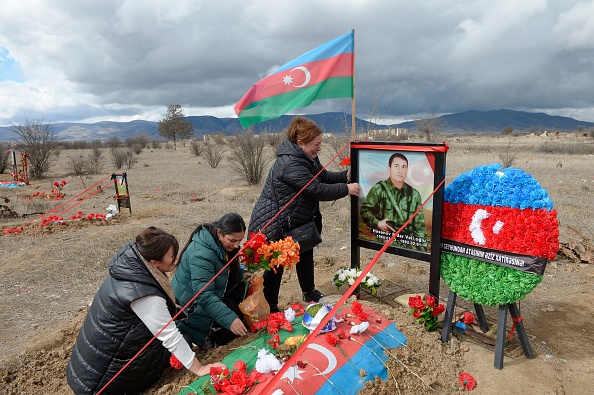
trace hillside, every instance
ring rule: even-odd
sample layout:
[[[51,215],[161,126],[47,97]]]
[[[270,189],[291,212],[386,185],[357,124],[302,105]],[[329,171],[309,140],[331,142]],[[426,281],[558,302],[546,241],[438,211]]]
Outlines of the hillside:
[[[439,116],[443,133],[500,133],[504,127],[510,127],[518,131],[536,131],[555,130],[560,132],[594,128],[594,122],[580,121],[569,117],[553,116],[543,113],[535,113],[502,109],[490,111],[468,111],[460,113]],[[150,138],[159,138],[158,131],[158,122],[136,120],[128,122],[114,122],[106,121],[89,124],[85,123],[53,123],[54,130],[58,133],[60,140],[91,140],[95,139],[106,140],[111,137],[127,138],[144,131]],[[187,116],[186,118],[194,125],[196,138],[201,138],[205,135],[220,132],[230,135],[240,133],[242,129],[237,118],[219,118],[211,116]],[[350,114],[336,112],[330,112],[319,114],[305,114],[328,132],[338,132],[351,131],[351,118]],[[284,115],[279,118],[254,125],[255,133],[284,130],[295,115]],[[413,134],[415,129],[415,122],[411,121],[389,125],[382,125],[356,118],[357,130],[396,128],[408,128]],[[10,127],[0,127],[0,141],[11,141],[15,138]]]

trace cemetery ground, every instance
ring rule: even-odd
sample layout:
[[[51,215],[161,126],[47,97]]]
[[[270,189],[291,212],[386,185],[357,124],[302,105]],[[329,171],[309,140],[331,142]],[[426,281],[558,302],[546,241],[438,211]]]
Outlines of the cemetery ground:
[[[262,186],[250,186],[234,173],[226,157],[214,170],[202,157],[192,156],[189,146],[176,149],[144,149],[131,169],[113,170],[108,149],[103,152],[105,174],[81,177],[69,175],[68,156],[86,155],[84,151],[63,150],[44,180],[32,180],[29,186],[0,190],[0,196],[19,217],[0,219],[0,227],[6,228],[29,223],[22,234],[0,235],[0,394],[72,394],[66,382],[65,369],[75,339],[91,301],[107,273],[107,264],[114,253],[146,227],[154,225],[173,233],[183,246],[196,224],[212,221],[229,212],[239,212],[247,222]],[[566,133],[559,136],[441,136],[450,146],[446,161],[448,183],[460,174],[482,165],[500,162],[504,156],[514,155],[513,165],[532,175],[548,191],[558,213],[562,251],[547,266],[543,281],[518,304],[535,358],[530,360],[524,356],[515,335],[506,347],[503,370],[494,368],[493,334],[453,336],[450,343],[440,342],[440,332],[427,332],[411,318],[408,308],[393,301],[400,294],[428,292],[429,264],[394,255],[384,254],[371,271],[382,280],[381,299],[363,293],[361,301],[395,322],[396,326],[408,339],[407,346],[391,350],[387,365],[395,377],[368,384],[361,394],[448,394],[463,391],[458,379],[460,373],[467,372],[476,379],[475,394],[498,394],[503,393],[573,395],[593,393],[594,361],[594,333],[592,326],[594,311],[594,265],[592,260],[594,229],[594,141],[579,134]],[[38,191],[51,190],[54,181],[67,180],[63,191],[69,199],[106,177],[105,186],[112,172],[123,172],[128,174],[132,212],[126,209],[108,222],[78,221],[65,226],[51,225],[43,228],[29,222],[37,216],[21,217],[27,214],[44,212],[63,202],[22,199]],[[346,289],[333,287],[332,278],[337,269],[350,265],[350,200],[343,199],[321,204],[324,224],[323,242],[315,251],[316,285],[324,294],[341,295]],[[78,212],[107,214],[106,207],[114,202],[115,187],[111,184],[87,200],[76,199],[67,206],[80,203],[63,216],[67,218]],[[176,394],[196,377],[186,371],[169,369],[147,394]],[[285,307],[301,299],[295,272],[286,272],[282,284],[280,305]],[[251,339],[235,340],[226,347],[197,351],[201,362],[217,361],[247,340]],[[497,307],[486,307],[487,320],[496,329]],[[361,248],[361,263],[364,267],[377,252]],[[329,144],[324,144],[321,159],[325,164],[333,154]],[[566,146],[567,150],[542,151],[544,144]],[[590,154],[574,153],[572,147],[590,145]],[[458,307],[473,311],[472,303],[458,298]],[[446,303],[448,288],[442,281],[440,292],[441,302]],[[10,174],[0,174],[0,181],[10,181]],[[338,170],[338,165],[330,165],[329,170]],[[272,148],[268,147],[266,154],[272,157]],[[508,316],[508,332],[512,326]]]

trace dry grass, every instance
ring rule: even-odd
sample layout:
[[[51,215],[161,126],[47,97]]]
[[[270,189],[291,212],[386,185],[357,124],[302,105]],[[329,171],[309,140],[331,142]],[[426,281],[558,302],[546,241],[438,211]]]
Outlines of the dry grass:
[[[228,158],[224,158],[215,170],[202,158],[194,156],[189,145],[175,151],[168,149],[146,149],[138,157],[138,163],[127,171],[132,205],[132,214],[126,210],[105,225],[54,227],[44,231],[31,231],[21,235],[0,236],[2,255],[0,266],[0,318],[5,329],[0,333],[0,364],[12,359],[16,354],[48,337],[87,306],[105,277],[107,264],[113,253],[149,225],[159,226],[171,232],[183,243],[197,224],[214,220],[228,212],[238,212],[248,221],[262,186],[250,186],[232,171]],[[458,175],[481,165],[499,162],[501,152],[511,145],[516,155],[514,166],[524,170],[538,180],[549,193],[555,204],[560,222],[561,240],[567,240],[577,236],[568,226],[576,227],[582,234],[594,237],[594,185],[594,156],[559,152],[544,153],[537,148],[544,143],[593,146],[593,140],[572,135],[558,137],[457,136],[446,140],[450,147],[447,157],[447,183]],[[316,252],[316,284],[326,293],[335,291],[331,281],[335,270],[350,263],[350,199],[342,199],[334,202],[322,202],[321,209],[324,220],[323,242]],[[14,210],[21,215],[48,209],[57,202],[40,201],[36,203],[21,200],[22,195],[49,188],[55,180],[67,179],[65,191],[68,199],[96,182],[109,177],[112,171],[109,155],[104,154],[101,159],[108,172],[97,176],[75,177],[69,175],[67,150],[52,167],[46,180],[34,181],[30,186],[13,189],[0,189],[0,197],[9,197]],[[380,259],[374,273],[413,290],[426,290],[428,271],[427,264],[387,254]],[[80,210],[86,213],[106,213],[106,207],[113,203],[114,186],[109,186],[104,192],[80,203],[64,216]],[[294,273],[284,275],[280,304],[292,302],[301,296]],[[559,279],[564,292],[574,296],[585,285]],[[0,227],[20,225],[30,219],[1,220]],[[362,265],[366,264],[376,252],[361,249]],[[328,146],[321,158],[324,164],[333,156]],[[266,147],[266,155],[273,158],[273,147]],[[10,180],[9,174],[1,174],[0,181]],[[329,170],[339,170],[334,163]],[[78,150],[69,155],[79,155]]]

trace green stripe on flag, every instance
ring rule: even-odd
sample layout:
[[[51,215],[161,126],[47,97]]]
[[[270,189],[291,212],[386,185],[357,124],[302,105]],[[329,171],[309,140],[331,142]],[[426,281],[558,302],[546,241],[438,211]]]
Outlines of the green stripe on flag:
[[[328,79],[315,85],[271,97],[252,103],[245,108],[238,116],[241,125],[245,128],[257,123],[276,118],[294,109],[308,106],[315,100],[321,99],[340,98],[347,98],[352,97],[353,91],[352,83],[353,79],[350,77],[336,77]]]

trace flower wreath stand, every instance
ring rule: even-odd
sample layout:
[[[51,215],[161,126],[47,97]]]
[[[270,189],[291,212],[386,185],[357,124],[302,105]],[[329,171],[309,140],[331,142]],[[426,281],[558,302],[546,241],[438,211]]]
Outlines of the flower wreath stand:
[[[547,192],[531,176],[519,169],[505,168],[498,164],[478,167],[457,177],[445,190],[444,197],[440,265],[440,276],[450,289],[441,338],[446,343],[449,339],[457,296],[473,302],[480,328],[486,332],[488,327],[482,305],[499,306],[495,352],[495,367],[502,370],[505,344],[507,314],[509,310],[513,324],[509,334],[511,339],[516,328],[525,357],[534,358],[517,303],[535,288],[543,279],[544,270],[549,259],[554,259],[559,247],[558,237],[559,233],[557,216]]]
[[[515,330],[517,330],[518,336],[524,355],[530,359],[535,358],[523,323],[523,319],[520,313],[516,302],[506,304],[499,305],[494,363],[494,367],[498,369],[503,369],[503,364],[506,338],[507,313],[509,309],[511,318],[514,324],[510,332],[510,340]],[[442,342],[446,343],[450,340],[457,297],[456,292],[450,291],[448,296],[448,300],[444,320],[441,337]],[[480,328],[483,332],[487,332],[489,328],[482,305],[474,303],[477,320]]]

